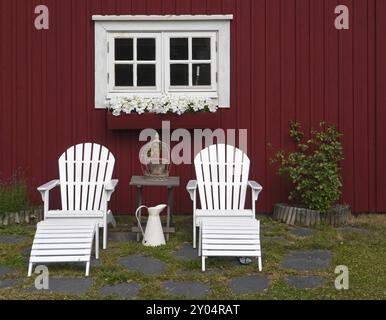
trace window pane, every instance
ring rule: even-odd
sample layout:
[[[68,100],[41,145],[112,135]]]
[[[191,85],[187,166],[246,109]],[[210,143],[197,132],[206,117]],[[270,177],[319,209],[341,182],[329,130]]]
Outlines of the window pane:
[[[137,65],[137,86],[155,86],[156,84],[156,73],[155,64],[150,64],[142,65],[144,64],[140,65]]]
[[[133,65],[118,64],[116,65],[115,66],[115,86],[133,86]]]
[[[170,60],[188,60],[188,38],[170,38]]]
[[[133,39],[127,39],[129,38],[124,39],[116,38],[115,41],[115,60],[119,61],[126,60],[133,60]]]
[[[192,77],[193,81],[193,85],[197,86],[202,85],[211,85],[211,65],[209,64],[193,64],[193,73]]]
[[[154,61],[155,59],[155,39],[149,38],[141,38],[137,39],[137,60],[142,61]]]
[[[193,38],[192,41],[192,54],[193,60],[210,60],[211,58],[211,51],[210,46],[211,48],[210,38]]]
[[[188,86],[189,84],[189,65],[187,64],[171,64],[170,67],[170,84],[173,86]]]

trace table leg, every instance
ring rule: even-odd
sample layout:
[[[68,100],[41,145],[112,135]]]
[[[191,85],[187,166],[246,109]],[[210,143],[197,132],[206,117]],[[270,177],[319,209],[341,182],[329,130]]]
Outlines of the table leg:
[[[170,231],[170,228],[173,222],[172,216],[173,210],[173,189],[172,187],[168,187],[168,199],[167,218],[167,227]],[[166,235],[166,239],[168,242],[170,235],[169,231]]]
[[[137,186],[136,191],[136,209],[140,206],[142,205],[142,186]],[[137,232],[137,242],[141,241],[140,240],[140,234],[141,233]],[[140,227],[138,223],[138,228],[140,231]],[[142,213],[141,211],[140,214]]]

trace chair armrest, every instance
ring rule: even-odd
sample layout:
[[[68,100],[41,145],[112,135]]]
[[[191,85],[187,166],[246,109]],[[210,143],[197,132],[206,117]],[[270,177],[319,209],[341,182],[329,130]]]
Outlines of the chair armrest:
[[[107,195],[106,197],[107,201],[110,201],[111,196],[115,189],[118,184],[118,180],[116,179],[112,179],[112,180],[106,183],[105,182],[104,188]]]
[[[114,191],[116,187],[118,184],[119,180],[115,179],[112,179],[111,181],[105,184],[105,190],[108,191]]]
[[[261,191],[263,188],[260,184],[255,181],[248,181],[248,186],[251,187],[252,190]]]
[[[190,195],[191,200],[193,201],[195,197],[195,195],[197,188],[197,180],[190,180],[188,183],[186,188]]]
[[[42,197],[43,203],[45,200],[45,194],[54,188],[60,185],[60,180],[56,179],[57,180],[53,180],[37,188],[37,189],[40,193]]]
[[[248,186],[251,188],[252,192],[252,199],[253,201],[257,201],[260,192],[261,192],[263,188],[260,184],[255,181],[248,181]]]

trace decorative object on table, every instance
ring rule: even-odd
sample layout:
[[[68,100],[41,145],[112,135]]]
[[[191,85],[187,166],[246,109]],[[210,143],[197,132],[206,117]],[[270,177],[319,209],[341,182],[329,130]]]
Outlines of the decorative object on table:
[[[164,142],[162,142],[159,138],[158,132],[155,136],[150,142],[146,144],[141,148],[139,156],[142,169],[144,177],[155,180],[162,180],[166,179],[169,175],[170,167],[170,146]]]
[[[179,115],[190,112],[216,112],[218,108],[213,102],[211,98],[194,96],[183,96],[163,95],[160,97],[150,98],[146,98],[138,96],[124,97],[120,97],[106,101],[106,105],[115,117],[124,114],[134,113],[141,114],[148,112],[150,113],[163,114],[171,113]]]
[[[165,245],[166,243],[163,231],[160,215],[161,213],[167,206],[166,204],[161,204],[155,207],[140,206],[136,211],[135,215],[142,234],[143,238],[142,244],[146,246],[152,246],[152,247],[156,246]],[[144,233],[141,222],[141,209],[146,208],[148,212],[148,218],[146,228]]]
[[[162,228],[166,236],[166,240],[169,240],[169,236],[171,233],[175,233],[175,229],[173,226],[173,198],[173,191],[175,187],[179,187],[180,183],[180,177],[168,177],[163,180],[154,180],[148,179],[142,176],[132,176],[130,183],[130,185],[136,187],[136,207],[142,206],[142,193],[143,187],[167,187],[167,205],[168,203],[167,212],[167,217],[166,226]],[[137,241],[139,241],[141,232],[139,225],[132,226],[132,232],[137,234]]]
[[[334,125],[326,125],[323,121],[319,125],[319,130],[312,129],[310,138],[305,139],[300,123],[294,122],[290,122],[290,136],[294,141],[296,145],[296,151],[286,153],[284,150],[279,150],[272,162],[279,162],[278,174],[289,178],[293,186],[293,189],[289,196],[290,204],[276,204],[274,208],[273,219],[293,225],[301,225],[310,226],[322,223],[335,226],[341,225],[346,223],[350,215],[350,207],[347,205],[338,205],[337,202],[341,196],[342,181],[341,172],[339,164],[343,159],[343,147],[340,141],[341,134]]]
[[[197,180],[192,180],[188,182],[187,189],[193,202],[193,247],[196,248],[196,229],[200,226],[202,221],[206,219],[235,219],[245,219],[252,223],[255,218],[255,204],[262,189],[261,185],[254,181],[248,181],[249,173],[250,161],[247,155],[242,151],[230,145],[220,144],[214,144],[202,150],[194,159],[195,169]],[[245,209],[246,190],[250,186],[252,193],[252,209]],[[201,208],[198,208],[196,199],[197,189],[200,197]],[[235,244],[238,242],[234,240]]]

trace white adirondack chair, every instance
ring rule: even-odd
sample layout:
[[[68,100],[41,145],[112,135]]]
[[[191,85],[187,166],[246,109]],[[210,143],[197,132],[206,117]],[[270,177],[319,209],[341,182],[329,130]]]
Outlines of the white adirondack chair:
[[[97,221],[99,228],[103,228],[103,248],[106,249],[107,245],[107,227],[109,223],[115,224],[115,220],[110,210],[108,210],[108,203],[117,185],[118,180],[112,180],[112,175],[114,167],[115,159],[106,147],[101,146],[97,144],[87,143],[70,147],[59,159],[59,180],[53,180],[39,187],[38,190],[41,193],[44,204],[44,220],[57,219],[66,219],[66,221]],[[49,191],[60,185],[62,210],[49,210]]]
[[[261,185],[254,181],[248,181],[250,161],[247,155],[239,149],[230,145],[220,144],[215,144],[204,149],[195,157],[194,162],[197,180],[191,180],[188,182],[187,189],[193,202],[193,248],[196,248],[196,228],[199,227],[203,218],[238,218],[255,219],[255,204],[262,189]],[[244,209],[246,192],[247,187],[250,187],[252,191],[252,209]],[[198,188],[201,208],[197,208],[196,195]]]

